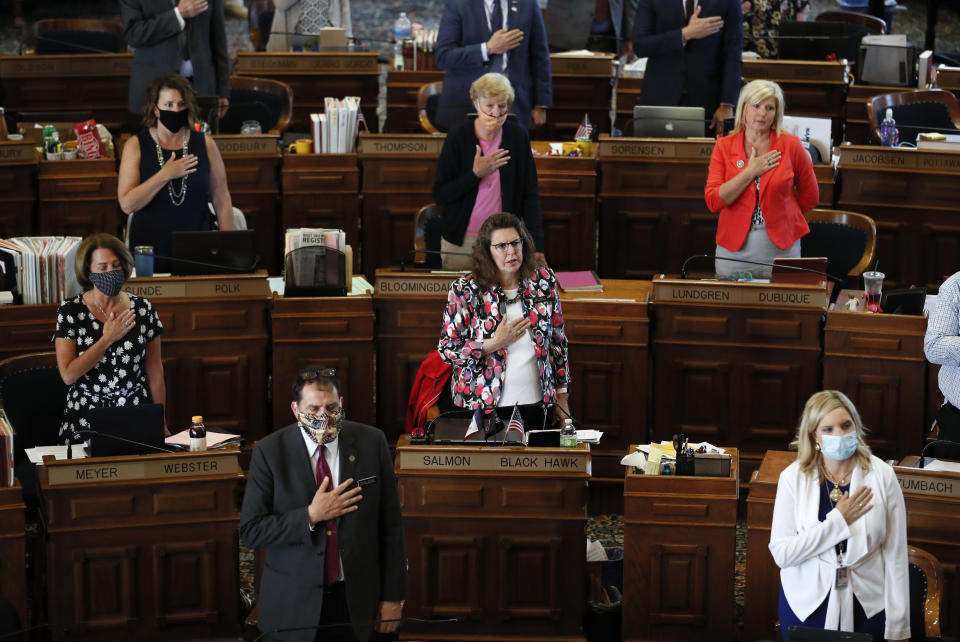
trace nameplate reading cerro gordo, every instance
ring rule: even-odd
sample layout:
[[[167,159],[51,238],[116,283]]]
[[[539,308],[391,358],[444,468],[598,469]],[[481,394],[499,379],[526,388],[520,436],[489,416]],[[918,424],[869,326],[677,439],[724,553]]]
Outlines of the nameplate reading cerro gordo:
[[[547,473],[551,474],[564,473],[588,473],[589,452],[584,448],[570,449],[525,449],[489,447],[465,450],[461,448],[448,448],[440,446],[409,448],[399,448],[399,464],[401,470],[443,470]]]
[[[100,483],[146,479],[162,479],[233,474],[239,470],[237,456],[205,456],[199,457],[189,456],[138,461],[113,461],[106,459],[77,460],[75,464],[59,464],[48,466],[48,479],[50,485],[58,485]]]

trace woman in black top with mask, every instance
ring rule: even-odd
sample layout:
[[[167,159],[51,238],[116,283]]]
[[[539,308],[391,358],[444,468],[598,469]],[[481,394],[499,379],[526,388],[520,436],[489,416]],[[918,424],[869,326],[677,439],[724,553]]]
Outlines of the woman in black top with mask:
[[[195,130],[197,110],[194,92],[189,82],[176,74],[157,77],[148,89],[143,111],[143,129],[123,146],[118,181],[118,198],[121,209],[129,215],[133,215],[128,238],[128,246],[149,245],[154,247],[156,272],[170,272],[170,262],[162,257],[171,255],[173,231],[206,230],[214,229],[216,221],[220,230],[233,230],[232,205],[222,159],[214,141]],[[216,219],[209,212],[207,201],[213,201]]]
[[[90,409],[150,403],[166,403],[160,337],[163,329],[156,312],[149,300],[121,291],[133,268],[133,260],[129,251],[117,237],[101,232],[86,238],[78,248],[75,261],[76,280],[84,290],[82,294],[62,302],[58,310],[55,337],[57,363],[62,379],[69,387],[60,430],[60,440],[80,441],[78,432],[90,428],[87,414]]]

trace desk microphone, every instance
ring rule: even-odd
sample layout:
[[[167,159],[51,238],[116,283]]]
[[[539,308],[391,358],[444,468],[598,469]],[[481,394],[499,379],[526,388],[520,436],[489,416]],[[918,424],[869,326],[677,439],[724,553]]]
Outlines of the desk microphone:
[[[66,453],[66,459],[72,459],[72,451],[71,436],[68,432],[65,438],[67,448]]]
[[[837,277],[826,272],[809,268],[785,264],[777,264],[766,262],[753,261],[736,258],[721,257],[710,254],[695,254],[686,259],[682,265],[680,273],[680,278],[685,279],[688,264],[695,259],[702,258],[708,258],[716,260],[735,262],[768,267],[775,267],[783,269],[806,272],[827,278],[840,284],[846,283],[846,279]]]
[[[420,249],[410,249],[401,261],[401,272],[404,272],[406,266],[409,262],[410,257],[416,254],[421,253],[434,255],[468,256],[469,258],[473,254],[469,252]]]
[[[956,448],[960,448],[960,443],[950,440],[936,439],[932,439],[927,441],[921,451],[917,468],[923,469],[924,467],[925,455],[929,448],[934,445],[939,445],[952,446]]]
[[[93,430],[80,430],[75,432],[76,434],[100,437],[118,441],[165,453],[175,454],[179,451],[158,447],[154,445],[141,442],[114,435]]]
[[[185,259],[165,255],[155,254],[154,257],[178,263],[182,263],[201,266],[214,268],[228,272],[243,273],[249,273],[254,272],[260,260],[260,255],[255,256],[253,262],[250,266],[238,268],[224,265],[205,262]]]
[[[545,412],[548,408],[552,407],[561,411],[566,417],[570,419],[576,429],[579,429],[581,426],[581,422],[575,418],[562,407],[559,403],[555,402],[548,403],[546,402],[542,402],[542,407],[543,405]]]

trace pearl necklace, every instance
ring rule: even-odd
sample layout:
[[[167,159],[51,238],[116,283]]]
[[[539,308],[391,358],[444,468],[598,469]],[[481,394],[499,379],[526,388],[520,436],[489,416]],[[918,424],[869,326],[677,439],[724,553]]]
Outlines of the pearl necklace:
[[[167,184],[167,191],[172,203],[176,207],[181,206],[185,199],[187,191],[187,180],[189,175],[184,175],[181,179],[181,187],[178,193],[173,186],[173,178]],[[161,170],[163,169],[165,161],[164,162],[163,151],[159,143],[159,133],[155,144],[158,162]],[[183,156],[186,156],[188,152],[188,143],[187,136],[181,131]]]

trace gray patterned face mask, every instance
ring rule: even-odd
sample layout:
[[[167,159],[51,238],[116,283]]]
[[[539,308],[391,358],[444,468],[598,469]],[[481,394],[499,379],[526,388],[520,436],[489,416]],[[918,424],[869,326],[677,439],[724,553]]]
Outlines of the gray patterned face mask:
[[[307,433],[315,443],[320,444],[330,443],[337,438],[342,428],[342,423],[344,416],[344,410],[341,408],[329,414],[323,413],[318,416],[312,416],[302,413],[298,413],[299,424]]]
[[[125,272],[121,269],[97,273],[90,272],[89,279],[96,288],[105,295],[109,297],[117,296],[121,291],[126,279]]]

